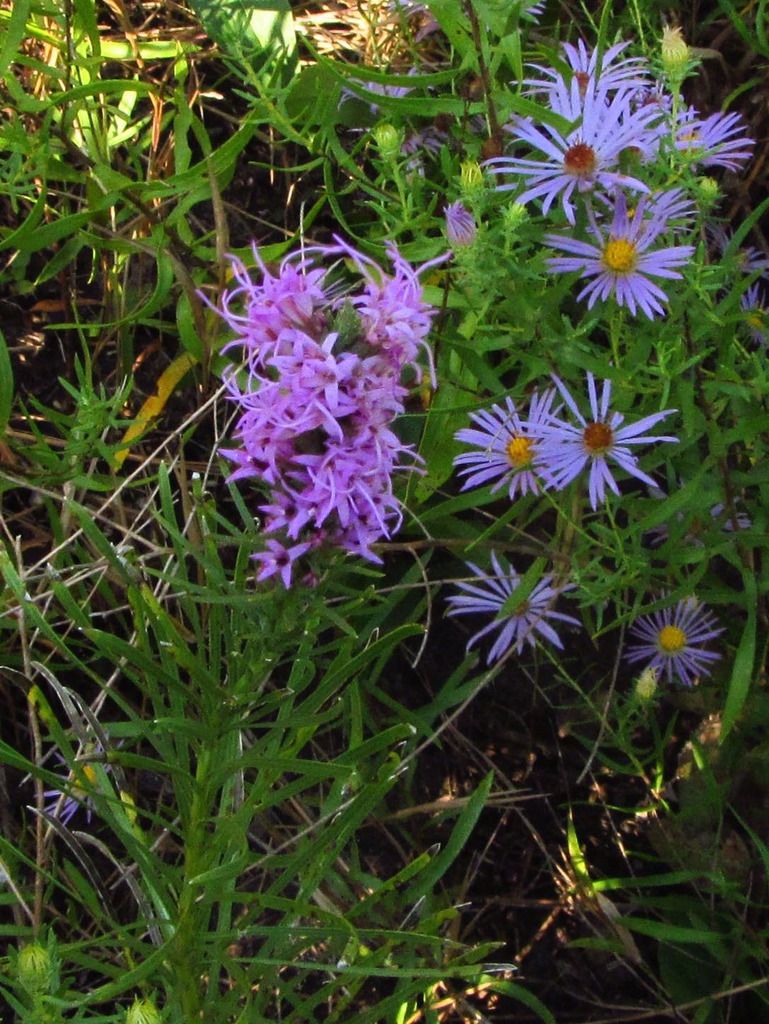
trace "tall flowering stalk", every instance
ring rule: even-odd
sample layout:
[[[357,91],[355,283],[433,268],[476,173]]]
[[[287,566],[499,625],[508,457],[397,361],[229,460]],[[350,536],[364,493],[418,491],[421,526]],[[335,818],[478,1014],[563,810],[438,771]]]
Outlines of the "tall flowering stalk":
[[[239,446],[221,450],[235,466],[229,480],[254,479],[267,488],[270,500],[258,507],[264,515],[265,547],[255,554],[258,581],[277,575],[288,588],[296,561],[325,543],[379,562],[371,546],[397,529],[403,516],[391,482],[394,471],[414,464],[418,456],[392,430],[393,419],[402,411],[406,390],[401,377],[408,366],[419,379],[418,355],[426,351],[431,378],[434,374],[426,340],[434,311],[422,299],[419,274],[445,257],[415,269],[392,246],[388,251],[393,270],[389,275],[374,262],[335,237],[333,244],[308,248],[285,259],[273,274],[253,249],[261,278],[256,282],[238,259],[232,259],[235,287],[225,294],[217,311],[237,337],[225,347],[240,352],[242,363],[229,366],[224,378],[230,396],[240,413],[234,434]],[[345,258],[357,272],[359,286],[351,290],[333,281],[330,269]]]

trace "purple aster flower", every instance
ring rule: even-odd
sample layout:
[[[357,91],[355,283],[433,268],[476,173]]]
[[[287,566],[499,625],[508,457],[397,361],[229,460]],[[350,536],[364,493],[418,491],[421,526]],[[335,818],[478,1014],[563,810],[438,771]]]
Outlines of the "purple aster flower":
[[[599,299],[605,300],[612,294],[620,306],[627,306],[633,316],[639,307],[649,319],[664,312],[661,302],[667,302],[667,295],[649,277],[679,278],[683,275],[672,268],[685,264],[694,252],[694,247],[689,245],[651,249],[652,245],[666,229],[674,206],[680,211],[686,206],[680,198],[680,190],[672,190],[650,200],[642,196],[632,216],[628,216],[625,197],[621,192],[616,195],[612,222],[607,232],[592,217],[590,227],[598,245],[559,235],[546,235],[545,240],[549,245],[574,255],[547,259],[548,268],[554,272],[581,271],[583,277],[593,278],[580,292],[578,299],[588,298],[588,309]]]
[[[477,235],[477,228],[473,214],[463,205],[460,200],[447,206],[445,211],[446,233],[449,243],[453,246],[471,246]]]
[[[405,162],[404,169],[407,174],[413,174],[424,175],[424,154],[436,155],[448,139],[448,132],[438,126],[432,125],[417,131],[410,132],[404,140],[401,146],[401,153],[410,158]]]
[[[663,442],[678,442],[677,438],[670,436],[650,436],[644,432],[676,411],[672,409],[650,415],[623,427],[624,414],[610,411],[611,381],[604,380],[599,398],[593,373],[587,372],[587,380],[591,419],[586,419],[562,381],[554,376],[554,382],[577,424],[569,423],[555,417],[538,428],[539,437],[533,466],[546,484],[557,489],[563,489],[584,470],[589,468],[589,496],[592,510],[606,500],[606,487],[619,496],[620,492],[609,465],[609,459],[632,476],[652,486],[656,486],[655,481],[638,467],[637,457],[631,453],[630,446]]]
[[[632,95],[631,100],[634,106],[653,106],[657,108],[661,117],[669,118],[673,107],[673,95],[667,91],[660,82],[651,82],[638,88]]]
[[[339,104],[341,107],[348,99],[362,98],[357,90],[359,89],[364,91],[368,100],[371,94],[386,98],[399,99],[413,91],[414,87],[397,85],[381,82],[365,81],[354,78],[348,79],[358,89],[344,87],[341,92]],[[379,112],[381,105],[375,101],[369,101],[370,111],[374,114]],[[416,75],[419,71],[413,67],[407,74]]]
[[[756,281],[741,296],[740,304],[744,315],[744,322],[754,342],[765,347],[769,346],[769,312],[767,308],[765,291],[760,281]]]
[[[532,18],[537,18],[542,15],[546,6],[545,0],[537,0],[539,1],[532,4],[528,4],[523,7],[523,13]]]
[[[389,8],[393,11],[408,17],[422,16],[428,20],[421,25],[415,39],[416,43],[429,34],[440,29],[440,24],[433,16],[427,4],[413,0],[390,0]],[[538,2],[522,6],[522,12],[533,18],[541,15],[546,5],[544,0],[538,0]]]
[[[95,805],[89,791],[93,791],[97,786],[96,771],[92,764],[87,761],[78,760],[69,775],[62,779],[62,788],[45,790],[43,794],[47,802],[43,808],[47,814],[58,819],[65,827],[82,807],[86,813],[86,820],[90,823]],[[90,760],[103,757],[103,751],[100,744],[95,744],[88,755]],[[61,765],[65,765],[65,760],[57,753],[56,757]],[[103,766],[108,770],[108,764]]]
[[[605,93],[627,90],[645,89],[648,85],[648,63],[642,58],[629,58],[617,59],[630,43],[626,42],[616,43],[600,53],[597,48],[590,50],[582,39],[575,45],[568,43],[563,44],[564,56],[571,71],[569,82],[576,80],[581,95],[585,95],[590,84],[599,84]],[[525,82],[534,90],[544,92],[549,98],[557,91],[562,78],[558,71],[548,67],[532,64],[533,68],[544,75],[544,79],[529,79]]]
[[[491,557],[494,574],[490,576],[472,563],[466,563],[479,582],[458,581],[457,585],[463,593],[448,597],[451,608],[449,615],[492,613],[495,617],[492,622],[473,635],[467,646],[468,650],[485,635],[496,630],[500,631],[487,657],[487,664],[500,660],[513,645],[520,655],[526,643],[534,648],[538,634],[561,650],[563,646],[556,632],[547,620],[557,620],[579,626],[581,622],[572,616],[554,611],[552,607],[560,593],[574,588],[573,584],[555,586],[551,575],[544,576],[514,611],[503,611],[505,604],[523,580],[512,565],[492,552]]]
[[[747,514],[737,511],[735,514],[734,519],[728,518],[724,521],[721,528],[727,532],[733,532],[736,530],[744,530],[752,528],[752,521]],[[710,516],[715,519],[720,519],[727,510],[725,505],[720,502],[713,505],[710,509]]]
[[[738,113],[726,114],[719,112],[702,119],[697,111],[691,108],[680,113],[675,136],[675,148],[687,158],[691,165],[700,167],[721,166],[733,171],[739,171],[744,163],[751,157],[755,141],[744,134],[746,124]]]
[[[762,276],[767,276],[769,269],[769,256],[754,246],[742,246],[735,249],[732,233],[729,229],[718,223],[706,224],[706,233],[720,257],[729,257],[736,258],[740,271],[746,274],[760,272]]]
[[[476,424],[476,428],[463,428],[454,435],[456,440],[475,446],[477,450],[455,456],[454,465],[468,467],[459,471],[461,475],[468,476],[461,489],[466,490],[496,480],[492,493],[508,485],[508,496],[512,501],[518,492],[523,496],[529,493],[538,494],[543,482],[533,464],[541,428],[553,419],[552,404],[556,392],[551,388],[540,396],[535,393],[530,400],[528,419],[522,420],[511,397],[506,397],[504,408],[495,404],[492,409],[471,413],[469,418]]]
[[[559,197],[569,224],[576,223],[572,195],[591,192],[597,186],[610,190],[621,187],[645,193],[650,190],[644,182],[616,170],[622,152],[631,147],[647,150],[658,133],[652,127],[659,117],[659,111],[650,107],[631,108],[627,94],[618,93],[613,97],[589,82],[583,97],[575,78],[568,88],[564,83],[560,88],[559,113],[580,124],[565,136],[547,124],[538,129],[529,119],[517,118],[510,129],[519,141],[525,142],[545,156],[544,160],[514,157],[498,157],[486,163],[495,174],[508,173],[523,176],[528,187],[516,198],[521,204],[542,196],[545,215]],[[514,183],[497,186],[498,191],[517,189],[518,185]]]
[[[644,661],[661,675],[665,675],[670,684],[676,676],[684,685],[692,686],[698,676],[709,674],[711,664],[720,658],[720,654],[702,649],[703,645],[725,631],[717,626],[717,620],[692,596],[677,603],[675,607],[656,612],[639,618],[629,630],[630,635],[639,641],[628,646],[625,656],[630,663]]]
[[[731,532],[752,528],[752,521],[747,514],[737,511],[733,519],[729,517],[719,525],[724,532]],[[684,538],[685,543],[702,548],[705,542],[699,536],[707,526],[698,518],[694,518]],[[659,546],[668,540],[669,534],[668,524],[663,523],[649,531],[649,541],[654,546]],[[719,502],[710,507],[709,512],[711,520],[721,520],[726,509],[725,503]],[[652,491],[652,496],[663,500],[666,496],[660,489],[655,487]],[[684,518],[684,512],[678,512],[675,519],[680,523]]]

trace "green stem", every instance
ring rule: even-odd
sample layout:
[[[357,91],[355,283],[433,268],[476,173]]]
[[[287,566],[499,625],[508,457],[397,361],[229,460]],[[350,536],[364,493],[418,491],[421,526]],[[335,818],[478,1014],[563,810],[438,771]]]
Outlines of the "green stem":
[[[201,914],[207,912],[198,901],[198,888],[194,881],[208,866],[207,850],[211,844],[207,826],[209,806],[208,779],[212,750],[207,746],[199,754],[190,812],[189,830],[186,838],[183,880],[178,906],[178,920],[171,961],[176,978],[175,988],[179,995],[183,1020],[193,1022],[201,1020],[203,999],[198,967],[200,960],[197,947],[202,925]]]

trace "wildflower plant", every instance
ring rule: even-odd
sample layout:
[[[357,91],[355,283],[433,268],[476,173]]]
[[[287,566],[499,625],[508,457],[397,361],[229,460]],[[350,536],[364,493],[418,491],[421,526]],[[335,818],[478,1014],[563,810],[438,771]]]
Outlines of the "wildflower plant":
[[[766,133],[754,80],[738,77],[767,47],[759,18],[726,3],[697,25],[683,14],[679,29],[643,6],[443,0],[362,7],[366,16],[332,26],[317,5],[279,5],[253,20],[238,4],[158,7],[150,27],[135,10],[50,0],[43,23],[27,3],[7,7],[0,338],[0,643],[3,645],[0,890],[8,950],[0,954],[0,1001],[21,1021],[283,1021],[294,1024],[521,1016],[558,1020],[574,994],[558,978],[589,977],[596,1006],[637,1003],[630,1016],[669,1015],[671,1005],[726,1018],[766,1017],[768,911],[759,901],[761,864],[767,864],[767,202],[758,189]],[[577,941],[556,951],[563,966],[554,976],[531,954],[550,930],[555,902]],[[729,23],[747,58],[697,82]],[[616,958],[617,971],[583,972],[585,943]]]
[[[243,350],[245,383],[234,364],[225,373],[228,392],[241,411],[234,432],[242,447],[221,450],[236,466],[229,480],[252,479],[270,488],[270,501],[262,506],[266,549],[255,554],[259,582],[276,575],[290,587],[294,562],[323,545],[340,547],[375,562],[380,560],[371,546],[397,529],[402,517],[393,489],[392,472],[414,464],[414,452],[391,429],[393,418],[403,411],[405,388],[400,379],[408,367],[418,381],[423,371],[416,360],[425,348],[433,312],[422,298],[418,274],[432,263],[415,271],[393,248],[389,254],[396,272],[388,276],[370,260],[338,239],[331,245],[315,248],[284,260],[274,277],[255,254],[263,279],[254,283],[239,260],[234,266],[238,287],[222,297],[221,316],[239,336],[224,348]],[[342,256],[351,260],[361,279],[359,290],[350,292],[329,282],[330,267],[315,267],[319,258],[331,263]]]

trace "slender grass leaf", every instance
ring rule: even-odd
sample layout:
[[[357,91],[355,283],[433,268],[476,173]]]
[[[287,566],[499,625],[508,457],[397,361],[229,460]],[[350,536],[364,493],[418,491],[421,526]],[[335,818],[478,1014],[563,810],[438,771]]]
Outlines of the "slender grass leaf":
[[[747,618],[735,658],[724,710],[721,733],[722,743],[735,724],[747,698],[753,673],[756,645],[757,591],[756,577],[746,568],[743,572],[743,580]]]
[[[0,330],[0,436],[4,433],[9,421],[10,417],[14,394],[14,384],[13,373],[10,358],[4,336]]]
[[[2,20],[8,19],[3,32],[2,44],[0,44],[0,78],[5,77],[6,73],[18,51],[19,46],[27,34],[27,28],[26,23],[29,17],[31,5],[31,0],[14,0],[9,13]]]

